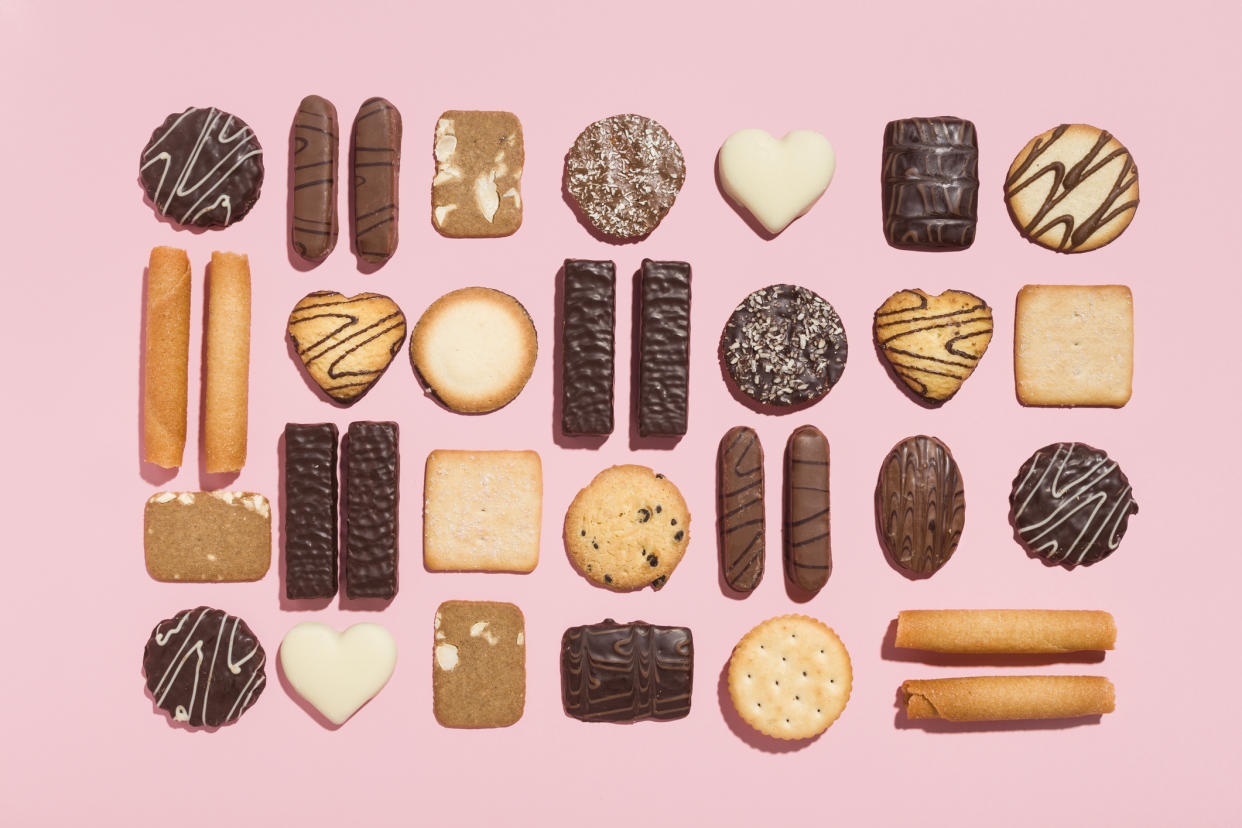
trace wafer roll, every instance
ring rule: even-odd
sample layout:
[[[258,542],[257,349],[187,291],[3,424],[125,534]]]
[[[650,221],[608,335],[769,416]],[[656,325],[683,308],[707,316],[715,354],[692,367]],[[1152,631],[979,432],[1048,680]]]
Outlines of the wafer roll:
[[[147,278],[144,401],[144,460],[165,468],[179,467],[182,461],[187,428],[188,361],[191,289],[190,261],[184,250],[160,246],[151,250]]]
[[[247,255],[213,252],[209,281],[204,426],[205,472],[213,473],[241,471],[246,461],[250,321],[251,307],[250,274]]]
[[[1114,712],[1115,706],[1114,686],[1108,679],[1096,676],[983,676],[925,680],[908,680],[901,684],[907,719],[938,718],[953,721],[991,721],[1080,717]]]
[[[909,610],[898,613],[895,643],[897,647],[946,653],[991,654],[1051,654],[1114,649],[1117,628],[1109,612],[1084,610]]]

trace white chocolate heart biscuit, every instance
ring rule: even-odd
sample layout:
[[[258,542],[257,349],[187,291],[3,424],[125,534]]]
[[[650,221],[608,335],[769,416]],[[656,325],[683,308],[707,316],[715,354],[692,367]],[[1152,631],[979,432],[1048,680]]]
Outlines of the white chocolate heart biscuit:
[[[381,691],[393,673],[397,655],[395,640],[385,627],[372,623],[359,623],[340,633],[322,622],[303,622],[292,628],[286,635],[280,647],[280,663],[286,677],[295,691],[335,725],[343,724],[362,706]]]
[[[793,221],[810,210],[829,186],[835,170],[835,154],[831,144],[822,134],[807,130],[794,130],[777,140],[764,130],[745,129],[734,133],[726,139],[719,152],[718,167],[721,183],[728,196],[747,210],[772,234],[780,233]]]

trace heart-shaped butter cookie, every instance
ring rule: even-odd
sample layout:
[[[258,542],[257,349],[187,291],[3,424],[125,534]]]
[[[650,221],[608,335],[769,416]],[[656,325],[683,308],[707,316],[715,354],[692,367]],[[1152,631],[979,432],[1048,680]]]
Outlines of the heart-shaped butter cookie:
[[[718,169],[722,186],[729,197],[752,214],[767,231],[778,234],[797,218],[811,209],[830,184],[835,170],[835,154],[831,144],[822,134],[807,130],[794,130],[778,140],[765,131],[757,129],[744,129],[730,135],[719,150]]]
[[[300,300],[289,317],[288,334],[312,379],[335,401],[348,405],[360,399],[381,376],[403,344],[406,332],[405,318],[399,307],[388,297],[373,293],[363,293],[348,298],[337,292],[317,291]]]
[[[295,691],[334,724],[340,725],[349,719],[358,709],[381,691],[394,671],[397,655],[395,640],[385,627],[372,623],[359,623],[340,633],[322,622],[303,622],[292,628],[283,639],[280,649],[280,663],[285,676]]]
[[[938,404],[952,397],[973,371],[987,349],[993,330],[991,309],[984,300],[970,293],[950,289],[934,297],[919,289],[902,290],[889,297],[874,315],[874,335],[878,348],[903,383],[924,400]]]

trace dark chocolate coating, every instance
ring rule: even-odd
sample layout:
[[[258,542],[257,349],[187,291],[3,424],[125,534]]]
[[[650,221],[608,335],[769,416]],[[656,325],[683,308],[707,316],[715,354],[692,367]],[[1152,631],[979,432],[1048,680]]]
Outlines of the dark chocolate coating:
[[[886,551],[896,566],[913,575],[930,576],[939,570],[954,553],[964,527],[965,507],[963,483],[960,471],[948,447],[934,437],[918,435],[899,442],[888,454],[881,468],[875,492],[875,513],[880,536]]]
[[[639,373],[638,415],[640,436],[681,436],[687,432],[689,374],[691,266],[684,262],[660,262],[644,259],[642,263],[640,296]]]
[[[397,592],[398,541],[397,530],[399,478],[398,427],[394,422],[364,422],[350,423],[345,444],[345,590],[348,598],[393,598]]]
[[[903,249],[933,251],[966,249],[972,244],[976,232],[978,189],[978,152],[975,127],[972,122],[954,117],[898,119],[885,126],[882,175],[882,193],[885,237],[891,246]]]
[[[262,149],[251,128],[235,116],[214,108],[192,108],[172,114],[153,133],[140,158],[140,176],[146,193],[157,212],[179,224],[203,227],[225,227],[243,218],[258,200],[263,179]]]
[[[787,442],[785,456],[784,529],[783,538],[784,568],[787,579],[799,588],[815,594],[825,585],[831,573],[830,501],[829,488],[830,467],[828,441],[818,429],[810,425],[804,425],[794,430]]]
[[[562,432],[567,435],[608,435],[614,430],[615,264],[610,261],[566,260],[564,264],[562,352]]]
[[[202,606],[185,610],[157,624],[144,650],[143,665],[147,686],[157,706],[177,721],[192,726],[218,727],[235,721],[256,702],[265,686],[265,653],[254,634],[243,620],[217,609]]]
[[[351,153],[353,184],[353,229],[355,249],[358,256],[367,262],[381,264],[393,256],[398,244],[398,187],[402,126],[400,112],[384,98],[371,98],[363,103],[354,121]]]
[[[777,284],[752,292],[735,310],[726,324],[721,337],[721,349],[726,368],[739,389],[757,402],[768,405],[790,405],[817,399],[827,393],[838,381],[843,371],[848,351],[844,327],[833,307],[814,292],[800,286]]]
[[[726,432],[719,445],[717,461],[717,487],[721,566],[726,583],[735,591],[748,593],[758,586],[764,574],[765,532],[763,450],[757,433],[750,428],[739,425]]]
[[[295,116],[290,157],[293,207],[290,217],[290,237],[295,251],[303,258],[314,261],[323,260],[334,248],[338,239],[337,176],[339,157],[339,129],[336,109],[332,103],[317,95],[310,95],[303,99]]]
[[[338,579],[337,461],[338,431],[333,423],[309,424],[288,423],[285,428],[285,490],[284,494],[285,546],[285,592],[288,599],[329,598],[336,594]]]
[[[1010,518],[1023,545],[1031,552],[1051,564],[1058,564],[1069,569],[1079,565],[1089,566],[1109,556],[1118,546],[1126,530],[1129,516],[1138,511],[1129,482],[1117,463],[1103,451],[1081,443],[1055,443],[1040,449],[1024,463],[1014,481],[1010,499]]]
[[[644,719],[671,720],[685,717],[690,711],[693,680],[693,639],[689,628],[655,626],[639,621],[621,625],[607,618],[603,623],[570,628],[563,634],[561,650],[561,670],[563,703],[566,714],[583,721],[632,722]]]

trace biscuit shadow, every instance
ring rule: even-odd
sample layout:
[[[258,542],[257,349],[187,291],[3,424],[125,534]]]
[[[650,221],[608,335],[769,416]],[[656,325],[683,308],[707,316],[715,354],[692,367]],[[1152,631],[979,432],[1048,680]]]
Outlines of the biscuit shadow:
[[[286,229],[286,250],[288,261],[291,267],[300,272],[309,272],[322,264],[335,249],[335,245],[323,258],[317,261],[305,258],[297,252],[293,237],[293,231],[295,211],[295,164],[297,117],[296,112],[294,119],[290,126],[288,137],[289,158],[287,168]],[[339,156],[337,168],[332,170],[332,175],[339,181]]]
[[[178,474],[179,468],[165,468],[145,460],[146,435],[145,430],[145,409],[147,352],[145,338],[148,321],[147,295],[149,287],[149,267],[144,267],[143,272],[140,301],[141,305],[140,324],[138,335],[138,349],[140,356],[138,368],[137,429],[138,464],[140,477],[151,485],[162,486]]]
[[[204,276],[202,288],[201,319],[200,372],[199,381],[198,466],[199,487],[204,491],[220,490],[236,481],[241,472],[207,472],[206,443],[206,410],[208,398],[206,376],[208,368],[208,329],[210,309],[209,302],[211,268],[210,261],[204,268]],[[249,420],[247,416],[247,431],[249,428]]]
[[[753,749],[769,754],[783,754],[794,753],[803,749],[818,741],[823,732],[809,738],[797,740],[786,740],[768,736],[754,729],[742,719],[733,703],[728,684],[728,676],[730,660],[726,660],[720,670],[717,686],[718,705],[726,724],[736,737]]]
[[[323,597],[300,599],[287,598],[286,586],[287,582],[287,561],[285,553],[287,538],[286,506],[287,486],[285,457],[286,447],[285,433],[282,431],[276,446],[276,457],[278,473],[277,507],[278,533],[278,546],[275,552],[277,559],[279,576],[277,585],[279,608],[283,611],[310,611],[326,609],[330,605],[335,595]]]
[[[723,184],[720,172],[720,150],[718,149],[713,165],[714,179],[717,190],[723,199],[753,232],[765,241],[772,241],[780,234],[770,232],[744,207],[735,201],[727,192]]]
[[[564,313],[564,291],[565,269],[563,265],[557,270],[555,277],[554,302],[553,379],[553,408],[551,424],[553,442],[559,447],[565,449],[598,449],[611,435],[566,435],[562,430],[564,383],[564,351],[563,334],[565,322]],[[612,405],[615,419],[615,398]],[[615,364],[615,334],[614,336],[614,366]]]
[[[336,724],[325,717],[321,712],[305,699],[293,688],[286,675],[277,650],[277,656],[274,661],[279,683],[282,689],[290,699],[318,724],[327,731],[338,731],[344,724]]]
[[[348,581],[347,560],[348,494],[349,481],[347,471],[350,446],[349,432],[342,433],[338,464],[339,474],[338,529],[338,582],[340,586],[338,594],[338,610],[353,612],[381,612],[392,604],[400,590],[400,565],[401,561],[399,536],[400,482],[401,467],[398,460],[397,474],[398,492],[394,508],[394,538],[397,550],[394,562],[394,593],[391,598],[349,597],[347,590]]]
[[[894,728],[898,730],[920,730],[930,733],[948,733],[1010,732],[1062,730],[1085,726],[1100,725],[1102,714],[1068,718],[985,721],[954,721],[933,718],[921,719],[908,719],[905,713],[905,704],[903,691],[899,685],[896,691],[895,705],[897,711],[894,717]]]
[[[561,166],[562,174],[562,199],[569,208],[580,226],[594,239],[601,242],[617,246],[637,244],[646,240],[656,228],[641,236],[623,239],[610,236],[602,232],[593,225],[586,216],[576,199],[569,190],[567,168],[570,153],[572,149],[572,145],[570,150],[566,152]],[[662,222],[663,216],[656,226]]]
[[[930,400],[921,396],[909,386],[901,378],[892,362],[885,356],[882,348],[875,336],[873,327],[872,343],[874,352],[878,360],[884,367],[889,378],[900,390],[910,400],[920,407],[926,410],[937,410],[954,397],[957,392],[943,400]]]
[[[654,435],[644,436],[640,434],[640,417],[642,380],[641,376],[642,284],[642,269],[635,270],[632,280],[631,313],[631,340],[629,419],[629,449],[634,450],[673,450],[685,435]],[[687,414],[689,406],[688,394],[689,392],[687,375]]]
[[[763,403],[744,393],[737,385],[728,371],[723,339],[717,345],[717,357],[718,365],[724,384],[734,399],[755,413],[768,416],[778,416],[800,412],[811,407],[827,398],[835,385],[829,388],[820,396],[788,405],[776,405]]]
[[[1084,651],[1063,653],[1031,654],[942,653],[896,647],[897,619],[892,619],[889,624],[882,642],[880,652],[881,658],[888,661],[924,664],[945,667],[964,667],[983,666],[1016,668],[1067,663],[1093,664],[1104,662],[1105,651]]]

